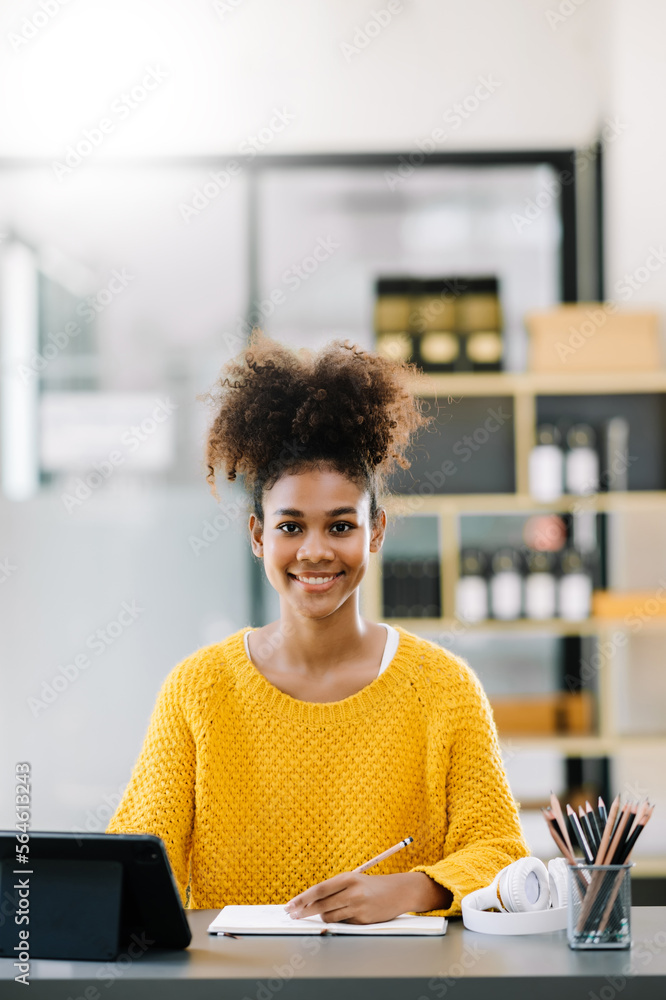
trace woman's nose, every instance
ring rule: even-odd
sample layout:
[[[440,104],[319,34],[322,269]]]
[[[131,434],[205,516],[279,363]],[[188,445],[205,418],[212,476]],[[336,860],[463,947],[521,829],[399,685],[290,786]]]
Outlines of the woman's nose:
[[[303,538],[297,554],[297,558],[314,563],[320,560],[325,559],[331,560],[335,558],[335,554],[332,550],[330,542],[326,536],[318,532],[308,532]]]

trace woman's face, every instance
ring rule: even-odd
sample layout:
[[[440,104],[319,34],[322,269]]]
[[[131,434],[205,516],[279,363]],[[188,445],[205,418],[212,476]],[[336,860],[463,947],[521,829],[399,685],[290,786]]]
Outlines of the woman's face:
[[[262,530],[254,514],[249,517],[253,552],[263,558],[267,578],[278,593],[281,603],[286,600],[296,612],[308,618],[325,618],[338,609],[354,594],[365,574],[370,553],[381,549],[386,523],[386,514],[381,508],[379,524],[373,530],[369,520],[369,495],[341,473],[329,469],[283,475],[263,496],[264,526]]]

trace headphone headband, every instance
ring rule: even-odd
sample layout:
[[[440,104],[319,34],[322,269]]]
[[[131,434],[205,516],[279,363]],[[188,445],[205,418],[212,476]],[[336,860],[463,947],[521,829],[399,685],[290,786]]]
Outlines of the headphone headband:
[[[501,870],[490,885],[465,896],[462,901],[462,913],[464,925],[470,930],[497,935],[530,934],[566,929],[568,913],[566,902],[567,888],[567,875],[563,859],[553,859],[547,867],[537,858],[527,857],[520,859]],[[487,912],[491,907],[497,910],[498,906],[505,912]]]

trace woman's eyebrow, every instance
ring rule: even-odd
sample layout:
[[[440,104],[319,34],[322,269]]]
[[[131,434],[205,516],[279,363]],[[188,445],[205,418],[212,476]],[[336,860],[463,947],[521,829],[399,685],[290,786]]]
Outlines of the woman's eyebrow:
[[[329,511],[325,512],[325,517],[333,517],[345,514],[356,514],[358,513],[356,508],[352,506],[342,506]],[[305,517],[305,515],[302,511],[292,508],[280,508],[273,512],[273,516],[282,516]]]

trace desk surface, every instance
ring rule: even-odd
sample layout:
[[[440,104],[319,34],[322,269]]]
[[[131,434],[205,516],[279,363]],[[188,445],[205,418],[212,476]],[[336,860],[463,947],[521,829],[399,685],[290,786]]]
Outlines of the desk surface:
[[[28,996],[32,999],[95,1000],[108,996],[113,1000],[137,1000],[145,997],[230,1000],[272,1000],[279,995],[287,1000],[340,1000],[440,1000],[454,987],[456,1000],[491,996],[496,1000],[521,997],[555,1000],[597,997],[601,1000],[640,998],[663,1000],[666,995],[666,907],[637,907],[632,910],[632,947],[630,951],[575,952],[568,948],[565,931],[530,936],[496,937],[467,931],[459,920],[450,920],[446,936],[434,938],[365,938],[349,936],[286,936],[229,938],[208,935],[206,929],[218,910],[186,911],[194,939],[185,951],[120,956],[116,962],[32,960],[29,993],[18,992],[25,987],[11,982],[15,974],[11,959],[0,959],[0,997]]]

